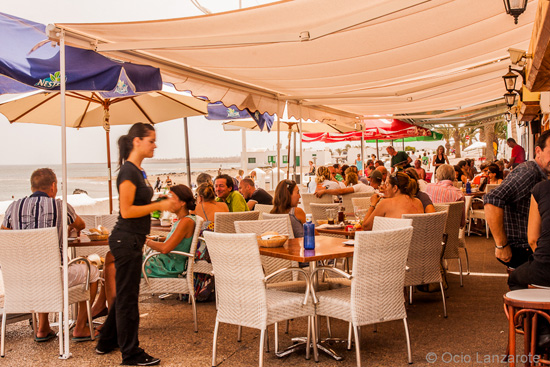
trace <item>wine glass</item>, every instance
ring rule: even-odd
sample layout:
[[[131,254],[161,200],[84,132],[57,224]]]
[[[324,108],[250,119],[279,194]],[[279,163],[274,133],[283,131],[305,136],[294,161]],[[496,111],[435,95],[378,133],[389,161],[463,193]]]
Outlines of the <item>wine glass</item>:
[[[354,209],[354,213],[357,219],[361,224],[366,215],[366,210],[363,208],[359,207],[355,207]]]

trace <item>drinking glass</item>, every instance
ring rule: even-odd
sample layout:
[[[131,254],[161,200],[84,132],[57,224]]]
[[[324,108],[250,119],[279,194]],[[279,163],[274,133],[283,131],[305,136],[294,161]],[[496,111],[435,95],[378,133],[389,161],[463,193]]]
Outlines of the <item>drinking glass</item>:
[[[327,209],[326,212],[327,220],[329,225],[333,225],[335,223],[336,215],[336,210],[334,209]]]
[[[354,213],[359,222],[362,223],[366,215],[367,210],[363,208],[357,207],[354,208]]]

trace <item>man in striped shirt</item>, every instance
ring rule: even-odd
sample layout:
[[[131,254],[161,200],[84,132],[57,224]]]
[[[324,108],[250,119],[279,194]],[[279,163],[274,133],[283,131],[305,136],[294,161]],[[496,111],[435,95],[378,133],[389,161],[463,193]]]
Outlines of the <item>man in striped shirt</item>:
[[[451,202],[464,201],[464,195],[460,189],[454,187],[453,182],[455,178],[455,172],[454,167],[448,164],[443,164],[437,169],[436,176],[437,182],[428,184],[426,186],[426,192],[434,204],[439,203],[446,203]],[[461,227],[464,227],[465,223],[465,211],[464,209],[461,221]]]
[[[62,249],[62,201],[55,198],[57,191],[57,179],[55,174],[49,167],[35,170],[31,176],[31,185],[32,195],[13,202],[7,209],[1,229],[27,230],[42,228],[57,227],[61,253]],[[73,339],[77,341],[90,340],[89,330],[86,326],[87,316],[86,302],[80,302],[77,322],[73,334]],[[69,287],[84,283],[87,275],[87,264],[70,264],[69,269]],[[39,326],[35,340],[39,342],[46,341],[56,336],[49,326],[48,314],[39,314]],[[69,230],[73,229],[78,232],[85,228],[85,223],[76,213],[73,207],[67,204]],[[90,289],[91,301],[95,299],[99,277],[99,270],[93,265],[90,269]]]

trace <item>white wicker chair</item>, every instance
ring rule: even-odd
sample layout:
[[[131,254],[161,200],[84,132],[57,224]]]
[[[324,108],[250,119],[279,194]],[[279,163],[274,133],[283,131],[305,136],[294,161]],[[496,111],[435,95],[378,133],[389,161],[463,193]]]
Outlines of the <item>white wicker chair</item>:
[[[485,221],[486,233],[486,237],[489,238],[490,232],[490,230],[487,222],[485,218],[485,214],[484,209],[470,209],[469,216],[468,231],[468,235],[470,235],[471,231],[471,227],[472,219],[480,219],[484,221]],[[483,200],[479,198],[474,198],[473,200],[472,198],[472,203],[478,201],[478,202]]]
[[[359,207],[364,209],[368,209],[371,204],[371,201],[370,196],[368,197],[361,197],[357,198],[357,197],[351,199],[352,203],[352,209],[356,207]]]
[[[261,330],[259,346],[259,366],[263,366],[263,347],[265,343],[267,325],[275,324],[275,352],[278,352],[278,341],[277,326],[279,322],[298,317],[308,317],[308,346],[310,342],[309,338],[312,334],[315,356],[317,356],[315,334],[311,332],[313,323],[314,307],[312,303],[308,301],[310,289],[308,278],[305,296],[302,294],[266,289],[265,285],[268,279],[278,274],[277,272],[265,277],[262,268],[256,234],[229,234],[205,232],[204,236],[207,241],[216,279],[216,286],[218,301],[218,308],[213,340],[212,366],[216,366],[216,347],[220,322],[253,328]],[[309,348],[306,348],[306,358],[309,358]],[[300,269],[299,271],[306,275],[304,271]]]
[[[117,222],[118,218],[118,214],[109,214],[105,215],[101,215],[98,219],[98,224],[100,224],[111,232],[115,226]]]
[[[63,337],[63,278],[57,231],[56,227],[42,229],[26,230],[8,230],[0,231],[0,265],[2,271],[5,292],[1,337],[0,356],[5,357],[6,314],[21,313],[59,313],[59,355],[64,354]],[[85,284],[69,287],[69,304],[86,301],[88,317],[92,339],[94,334],[90,308],[89,275],[89,270]],[[77,258],[68,263],[83,261],[90,267],[88,260]]]
[[[370,197],[374,194],[374,192],[370,192],[368,193],[354,193],[342,195],[342,204],[345,209],[345,211],[349,213],[354,212],[354,208],[353,199],[364,198],[369,198],[369,202],[370,201]]]
[[[326,220],[327,217],[326,212],[327,209],[333,209],[338,210],[340,204],[335,203],[327,204],[311,203],[310,206],[313,221],[316,225],[318,220]]]
[[[169,253],[188,257],[187,268],[185,276],[174,278],[149,278],[145,270],[146,264],[153,258],[161,254],[155,251],[147,255],[142,264],[142,269],[143,279],[141,280],[140,291],[141,294],[162,294],[166,293],[183,294],[188,294],[191,301],[193,314],[194,326],[194,331],[198,332],[196,305],[194,294],[194,281],[193,277],[194,267],[194,258],[199,238],[199,234],[202,227],[203,219],[196,215],[196,222],[191,245],[189,253],[174,251]]]
[[[97,215],[89,215],[83,214],[85,215],[79,215],[83,220],[85,223],[86,228],[90,229],[91,228],[96,228],[98,224],[102,224],[100,223],[98,223],[98,217],[101,217]]]
[[[260,219],[264,219],[263,216],[266,213],[271,213],[269,212],[273,209],[273,205],[260,204],[256,204],[254,207],[254,211],[256,211],[260,212],[259,220]]]
[[[403,285],[405,277],[406,262],[413,231],[412,226],[385,231],[356,232],[355,240],[354,259],[352,276],[337,269],[327,267],[317,268],[329,271],[333,271],[351,280],[351,287],[330,290],[317,293],[316,314],[320,316],[334,317],[351,323],[348,338],[348,350],[351,346],[351,331],[353,327],[355,341],[357,366],[361,366],[359,328],[361,326],[402,319],[404,323],[408,357],[408,362],[412,364],[412,357],[406,311],[403,300]]]
[[[290,239],[296,238],[295,237],[293,231],[291,222],[289,214],[279,214],[263,213],[262,215],[264,220],[269,220],[282,218],[286,218],[288,230],[287,231],[288,234]]]
[[[309,214],[312,213],[310,205],[312,203],[322,204],[324,203],[328,204],[330,203],[334,203],[334,200],[333,195],[324,195],[320,198],[316,198],[315,194],[305,193],[301,193],[301,197],[303,206],[305,213]]]
[[[269,231],[273,231],[283,235],[289,235],[288,223],[286,218],[277,218],[277,219],[250,221],[239,221],[235,222],[235,228],[237,233],[255,233],[257,236]],[[261,256],[262,265],[264,269],[265,275],[269,275],[280,269],[298,265],[296,263],[291,262],[293,261],[267,256]],[[272,279],[272,281],[277,282],[292,281],[292,274],[288,273],[289,274],[282,274]]]
[[[461,247],[460,234],[460,226],[465,206],[464,201],[457,201],[459,202],[441,203],[434,204],[436,212],[445,211],[448,213],[445,227],[445,232],[447,235],[445,250],[443,258],[446,261],[450,259],[457,259],[459,268],[460,280],[460,285],[463,286],[463,278],[462,263],[459,252],[459,248]],[[466,251],[465,246],[463,249]]]
[[[401,218],[408,219],[412,219],[414,230],[407,262],[407,269],[404,286],[410,288],[410,303],[412,303],[412,286],[436,283],[440,283],[444,313],[444,317],[447,317],[445,294],[444,288],[442,282],[441,268],[442,248],[442,242],[447,216],[447,212],[435,212],[437,213],[414,214],[404,214]]]
[[[215,213],[214,222],[214,232],[221,233],[235,233],[234,221],[256,220],[260,219],[259,218],[260,212],[256,211],[248,211],[244,212],[219,212]]]

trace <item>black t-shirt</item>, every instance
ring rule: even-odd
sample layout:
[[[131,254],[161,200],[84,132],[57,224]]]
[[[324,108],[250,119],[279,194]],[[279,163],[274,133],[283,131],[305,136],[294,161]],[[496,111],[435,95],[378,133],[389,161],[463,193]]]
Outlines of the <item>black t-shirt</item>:
[[[126,161],[121,167],[117,179],[117,189],[120,195],[120,186],[122,182],[129,181],[136,186],[136,190],[133,205],[140,206],[150,204],[153,196],[153,189],[146,178],[145,171],[142,171],[131,162]],[[119,214],[117,223],[113,231],[120,230],[145,235],[150,233],[150,215],[148,214],[142,217],[134,218],[122,218],[121,214]]]
[[[263,189],[261,188],[257,188],[251,196],[249,200],[246,201],[252,200],[256,201],[258,204],[271,205],[273,204],[273,200],[272,196]]]
[[[546,180],[539,183],[533,188],[532,193],[538,205],[538,209],[540,214],[541,220],[540,236],[537,241],[537,247],[534,254],[535,258],[538,260],[546,262],[550,262],[550,180]]]

